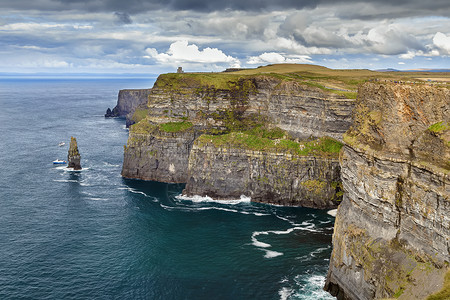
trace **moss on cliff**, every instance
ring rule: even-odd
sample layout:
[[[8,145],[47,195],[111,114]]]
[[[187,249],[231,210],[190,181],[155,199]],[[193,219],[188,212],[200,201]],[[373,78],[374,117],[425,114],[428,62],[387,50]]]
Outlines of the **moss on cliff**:
[[[450,126],[448,122],[446,122],[442,121],[434,124],[429,127],[428,130],[435,133],[441,133],[450,129]]]
[[[158,130],[164,132],[173,133],[182,132],[187,130],[193,127],[192,123],[187,121],[169,122],[158,124],[152,123],[146,118],[135,124],[130,127],[130,132],[136,134],[149,134],[153,133]]]
[[[184,131],[194,126],[193,125],[191,122],[186,121],[183,121],[179,122],[171,122],[160,124],[159,127],[160,130],[166,132],[170,132],[174,133],[175,132],[179,132]]]
[[[135,113],[134,111],[132,118],[131,116],[131,120],[135,123],[137,123],[139,122],[147,116],[149,109],[136,108]]]
[[[154,131],[157,127],[156,125],[150,123],[147,119],[144,119],[139,122],[135,124],[130,127],[130,133],[144,134],[148,134]]]
[[[337,157],[342,145],[340,142],[328,137],[323,137],[312,141],[298,142],[287,139],[272,139],[264,136],[278,137],[282,132],[278,130],[271,131],[262,131],[261,135],[241,132],[233,132],[228,134],[218,135],[202,135],[198,140],[198,145],[203,145],[210,143],[217,147],[233,147],[258,151],[266,151],[288,153],[295,155],[304,156]]]

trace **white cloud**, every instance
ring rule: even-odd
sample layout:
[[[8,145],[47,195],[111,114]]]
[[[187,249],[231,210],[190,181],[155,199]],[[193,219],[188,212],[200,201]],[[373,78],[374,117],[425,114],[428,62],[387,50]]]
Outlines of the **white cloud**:
[[[203,50],[199,50],[198,46],[194,44],[189,45],[187,39],[182,41],[178,41],[171,44],[169,50],[165,53],[159,53],[155,48],[148,48],[144,51],[149,55],[145,58],[152,58],[161,63],[171,64],[188,63],[214,64],[221,63],[225,63],[232,67],[240,67],[240,61],[236,58],[227,55],[222,51],[216,48],[204,48]]]
[[[405,63],[403,62],[398,62],[399,65],[405,65]]]
[[[266,52],[258,56],[255,56],[249,57],[247,63],[250,64],[254,64],[275,63],[312,63],[311,57],[306,55],[295,55],[285,56],[279,53],[273,52]]]
[[[450,55],[450,36],[447,36],[446,34],[439,32],[437,32],[434,37],[433,39],[433,43],[439,50],[442,54],[446,55]]]
[[[416,53],[412,51],[407,51],[409,52],[399,55],[399,58],[404,59],[413,59],[416,55]]]

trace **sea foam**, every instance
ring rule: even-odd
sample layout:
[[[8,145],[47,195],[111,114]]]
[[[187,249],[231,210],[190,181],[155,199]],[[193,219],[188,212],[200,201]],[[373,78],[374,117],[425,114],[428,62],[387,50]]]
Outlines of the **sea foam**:
[[[222,204],[226,204],[233,205],[243,203],[249,203],[251,202],[251,198],[241,194],[240,199],[234,199],[224,200],[214,199],[208,196],[201,196],[197,195],[191,196],[182,195],[182,194],[175,197],[176,198],[180,200],[191,201],[196,203],[207,202],[213,202]]]

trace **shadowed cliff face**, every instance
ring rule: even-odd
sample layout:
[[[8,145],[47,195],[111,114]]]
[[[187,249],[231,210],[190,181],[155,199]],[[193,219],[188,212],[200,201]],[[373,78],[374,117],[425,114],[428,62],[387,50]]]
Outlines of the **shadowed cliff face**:
[[[236,147],[222,147],[209,143],[195,142],[189,157],[188,181],[183,194],[190,196],[196,195],[209,196],[215,199],[239,199],[241,195],[251,197],[252,201],[290,206],[299,206],[315,208],[335,208],[340,200],[340,180],[339,163],[336,158],[326,157],[302,156],[280,152],[250,150]]]
[[[105,117],[126,117],[126,126],[128,127],[142,119],[142,117],[138,115],[135,115],[136,111],[142,111],[146,111],[147,107],[148,97],[150,93],[151,89],[128,89],[119,91],[117,105],[111,111],[108,107]]]
[[[315,153],[299,154],[303,146],[292,139],[330,136],[342,141],[342,133],[348,129],[354,101],[335,94],[327,93],[318,88],[267,76],[248,76],[243,78],[232,75],[215,75],[212,79],[206,74],[166,74],[159,77],[149,95],[147,117],[131,127],[128,143],[125,149],[122,173],[123,177],[168,182],[187,182],[186,192],[190,195],[207,195],[222,199],[238,198],[243,194],[251,197],[254,201],[322,208],[335,207],[341,198],[337,153],[341,147],[330,157]],[[279,132],[280,136],[269,138],[257,137],[250,133],[250,140],[261,139],[270,144],[272,148],[259,149],[252,156],[249,146],[225,144],[207,148],[200,147],[195,141],[203,134],[218,135],[249,131]],[[279,151],[278,142],[286,144],[285,151]],[[226,181],[223,177],[225,170],[229,174]],[[190,124],[186,129],[182,124]]]
[[[450,93],[448,89],[423,86],[366,83],[360,88],[354,115],[354,124],[344,136],[345,145],[340,156],[342,180],[345,193],[336,218],[333,240],[333,249],[328,276],[325,288],[334,295],[350,299],[375,299],[395,296],[401,299],[421,299],[439,289],[448,266],[450,255],[450,185],[449,148]]]

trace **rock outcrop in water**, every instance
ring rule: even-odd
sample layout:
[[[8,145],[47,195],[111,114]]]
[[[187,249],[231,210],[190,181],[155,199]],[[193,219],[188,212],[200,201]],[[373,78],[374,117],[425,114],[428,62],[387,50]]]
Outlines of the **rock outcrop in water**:
[[[105,117],[126,117],[126,126],[128,127],[137,122],[141,120],[146,114],[147,105],[148,99],[151,89],[128,89],[119,91],[117,105],[111,110],[109,107],[106,112]]]
[[[82,169],[81,164],[81,156],[78,150],[76,138],[72,137],[71,136],[70,146],[68,152],[68,168],[72,168],[75,170],[80,170]]]
[[[323,208],[336,206],[342,194],[339,179],[338,153],[341,146],[339,142],[329,138],[322,141],[317,138],[329,136],[342,141],[342,134],[349,128],[354,100],[311,86],[266,75],[244,76],[215,74],[216,78],[195,74],[166,74],[159,77],[150,93],[147,117],[131,127],[128,143],[124,150],[123,177],[166,182],[187,183],[185,192],[189,195],[213,196],[222,199],[234,199],[244,195],[249,196],[255,201]],[[215,140],[214,146],[200,143],[199,136]],[[244,138],[235,138],[237,133],[242,133]],[[224,182],[224,172],[229,174]]]
[[[366,83],[360,88],[352,126],[344,136],[345,145],[340,157],[342,182],[345,191],[344,198],[338,209],[333,236],[333,250],[325,289],[340,299],[376,299],[394,297],[401,299],[421,299],[439,289],[450,262],[450,91],[445,88],[437,88],[424,85],[419,86]]]

